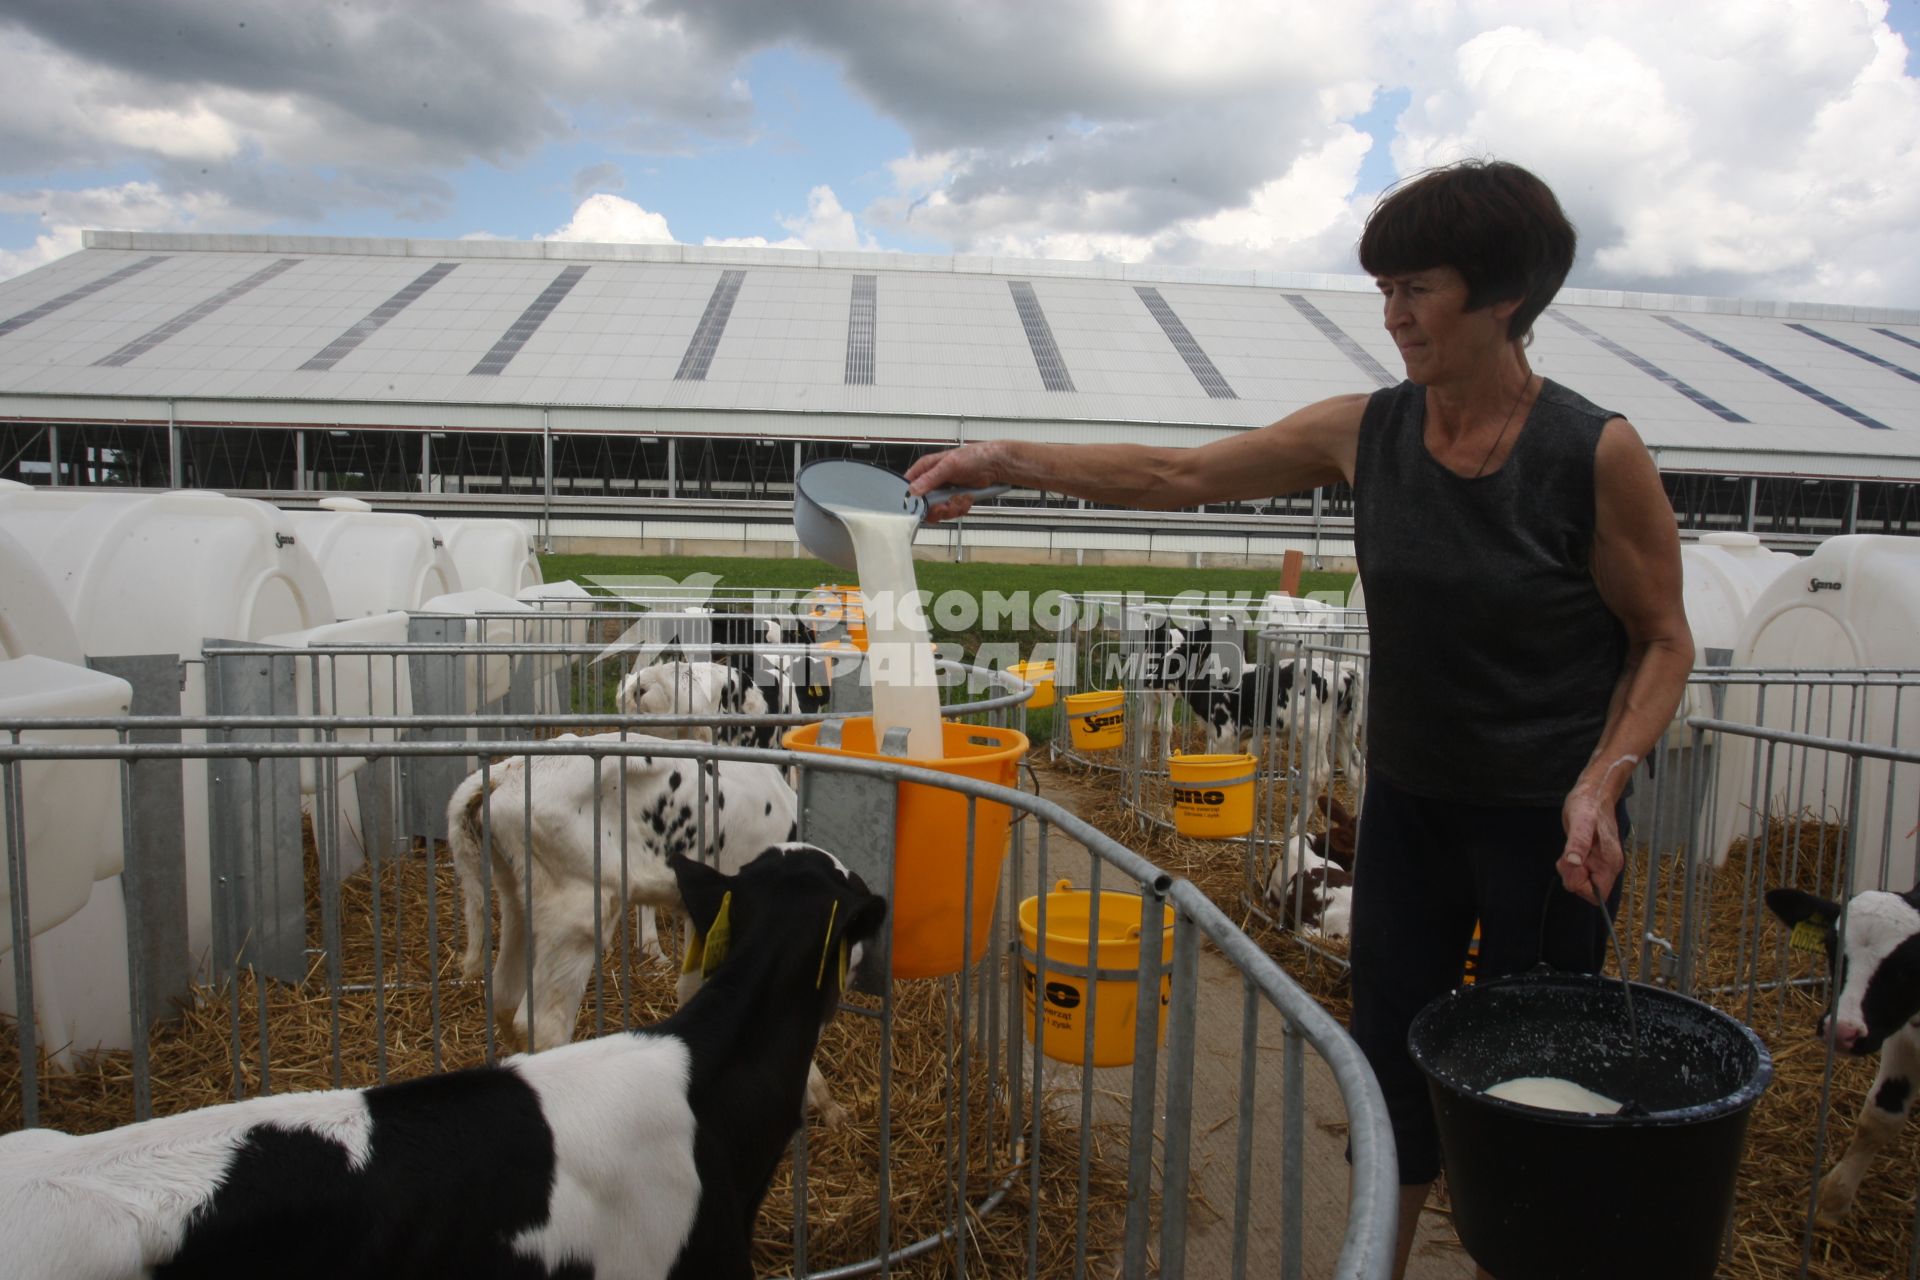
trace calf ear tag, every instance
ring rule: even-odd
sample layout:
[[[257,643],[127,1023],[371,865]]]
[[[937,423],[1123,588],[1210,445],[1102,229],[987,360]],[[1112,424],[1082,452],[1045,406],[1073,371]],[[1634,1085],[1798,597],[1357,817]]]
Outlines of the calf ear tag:
[[[1826,948],[1826,923],[1823,917],[1813,916],[1800,921],[1793,926],[1789,941],[1790,948],[1799,951],[1825,954]]]
[[[837,919],[838,900],[832,904],[825,938],[823,942],[823,950],[816,976],[816,989],[820,989],[824,984],[824,978],[828,957],[830,953],[834,925]],[[839,971],[842,989],[844,989],[847,960],[847,946],[843,940],[841,949]]]
[[[703,979],[709,977],[725,960],[730,942],[730,909],[731,891],[723,894],[720,907],[705,937],[704,954],[700,962],[700,970]]]
[[[723,894],[721,906],[709,931],[705,934],[690,930],[685,956],[681,968],[683,974],[699,972],[705,980],[725,958],[730,936],[730,891]]]

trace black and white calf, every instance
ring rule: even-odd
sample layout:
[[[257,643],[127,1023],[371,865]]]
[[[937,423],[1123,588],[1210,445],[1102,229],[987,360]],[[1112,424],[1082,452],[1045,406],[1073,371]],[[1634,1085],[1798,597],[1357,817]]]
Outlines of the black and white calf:
[[[1860,1056],[1880,1053],[1878,1070],[1845,1153],[1819,1185],[1817,1220],[1832,1225],[1849,1211],[1869,1163],[1902,1131],[1920,1084],[1920,885],[1904,894],[1875,890],[1858,894],[1845,907],[1799,890],[1768,890],[1766,902],[1775,915],[1795,929],[1797,946],[1806,938],[1825,948],[1833,977],[1834,999],[1815,1030],[1839,1052]],[[1844,931],[1835,926],[1844,917]]]
[[[794,793],[774,766],[736,761],[704,761],[651,755],[544,755],[513,758],[465,778],[448,802],[448,842],[462,888],[466,938],[462,975],[478,979],[485,965],[486,896],[482,865],[491,836],[489,872],[502,923],[494,972],[495,1014],[502,1036],[535,1050],[569,1042],[593,962],[596,911],[605,931],[628,905],[642,905],[642,950],[660,956],[651,909],[681,904],[671,857],[697,856],[731,871],[755,852],[796,835],[797,807]],[[580,742],[664,742],[644,735],[605,733]],[[528,950],[533,954],[533,988],[527,989]]]
[[[1185,694],[1198,717],[1208,726],[1208,750],[1219,755],[1246,750],[1257,719],[1263,720],[1268,733],[1290,743],[1294,767],[1303,778],[1309,803],[1299,814],[1298,830],[1304,834],[1308,808],[1325,792],[1336,768],[1353,778],[1360,761],[1359,727],[1364,701],[1360,671],[1346,663],[1304,654],[1296,660],[1268,667],[1265,672],[1266,696],[1265,716],[1257,716],[1262,672],[1257,664],[1243,662],[1237,672],[1189,683]],[[1206,628],[1196,628],[1188,637],[1188,646],[1197,652],[1211,644]],[[1219,670],[1221,663],[1212,660],[1202,669]]]
[[[758,718],[774,715],[814,714],[826,705],[829,694],[822,684],[797,683],[778,664],[761,671],[757,677],[724,662],[659,662],[635,670],[622,680],[616,694],[616,705],[624,715],[672,715],[738,718],[738,724],[663,730],[663,736],[683,736],[695,740],[765,748],[777,747],[784,727],[754,722]]]
[[[151,1277],[630,1277],[636,1280],[747,1280],[755,1216],[800,1119],[803,1087],[822,1027],[838,1007],[846,971],[883,922],[887,904],[829,854],[808,845],[772,847],[732,877],[682,858],[672,865],[690,915],[704,938],[724,916],[728,943],[702,990],[666,1022],[485,1067],[362,1090],[286,1094],[234,1103],[78,1137],[37,1129],[0,1137],[0,1271],[37,1280],[113,1280]]]

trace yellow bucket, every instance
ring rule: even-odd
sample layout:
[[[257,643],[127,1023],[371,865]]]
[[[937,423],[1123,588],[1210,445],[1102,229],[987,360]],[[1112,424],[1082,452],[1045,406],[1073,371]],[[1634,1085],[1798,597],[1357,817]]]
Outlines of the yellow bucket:
[[[842,584],[822,584],[813,589],[807,598],[806,616],[825,624],[864,622],[863,598],[858,587]]]
[[[1124,742],[1124,691],[1110,690],[1066,695],[1065,701],[1073,748],[1084,750],[1105,750],[1119,748]]]
[[[972,946],[963,946],[967,885],[967,795],[919,784],[898,784],[895,830],[891,973],[896,978],[945,977],[982,958],[987,946],[1011,818],[1008,806],[981,800],[975,803]],[[841,748],[819,746],[820,723],[788,729],[782,743],[789,749],[905,764],[1004,786],[1017,786],[1017,764],[1029,747],[1026,735],[1009,728],[943,723],[943,758],[934,760],[879,755],[875,751],[872,717],[843,719]]]
[[[1046,897],[1047,935],[1044,947],[1038,945],[1038,896],[1024,899],[1017,915],[1024,945],[1022,953],[1027,1028],[1032,1027],[1037,986],[1045,988],[1039,1041],[1042,1053],[1058,1061],[1101,1067],[1126,1065],[1134,1060],[1143,897],[1134,893],[1101,891],[1097,937],[1092,937],[1093,894],[1062,881]],[[1168,905],[1163,908],[1160,965],[1167,966],[1172,959],[1174,912]],[[1170,976],[1161,977],[1156,1042],[1164,1042],[1166,1009],[1170,996]],[[1087,1057],[1088,977],[1094,979],[1091,1061]],[[1044,981],[1036,975],[1035,959],[1046,968]]]
[[[1180,834],[1194,838],[1225,839],[1245,836],[1252,830],[1256,760],[1251,754],[1191,755],[1174,754],[1167,762],[1172,789],[1174,826]]]
[[[1010,675],[1036,686],[1026,706],[1030,710],[1044,709],[1054,705],[1056,699],[1054,663],[1050,661],[1018,662],[1007,669]]]

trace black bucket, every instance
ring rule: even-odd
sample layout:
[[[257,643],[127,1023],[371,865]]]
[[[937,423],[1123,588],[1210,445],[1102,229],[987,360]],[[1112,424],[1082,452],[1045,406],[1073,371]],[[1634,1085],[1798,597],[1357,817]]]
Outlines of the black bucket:
[[[1747,1026],[1699,1001],[1640,983],[1631,988],[1641,1047],[1637,1060],[1619,980],[1552,973],[1508,978],[1456,990],[1426,1006],[1411,1025],[1408,1049],[1428,1080],[1444,1156],[1453,1217],[1462,1244],[1480,1266],[1500,1280],[1713,1276],[1729,1217],[1750,1111],[1773,1077],[1770,1053]],[[1511,1078],[1556,1076],[1633,1106],[1630,1114],[1608,1115],[1551,1111],[1488,1097],[1482,1090]]]

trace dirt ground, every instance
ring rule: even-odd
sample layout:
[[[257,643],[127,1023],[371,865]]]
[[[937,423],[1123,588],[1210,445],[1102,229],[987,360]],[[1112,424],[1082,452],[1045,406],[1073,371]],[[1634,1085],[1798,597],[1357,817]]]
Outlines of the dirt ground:
[[[1234,1237],[1235,1169],[1243,988],[1234,965],[1208,946],[1201,951],[1199,1027],[1216,1029],[1200,1037],[1194,1085],[1194,1174],[1196,1191],[1205,1206],[1190,1228],[1186,1273],[1196,1276],[1230,1275]],[[1331,1072],[1309,1046],[1306,1088],[1304,1275],[1328,1275],[1337,1257],[1347,1222],[1348,1190],[1344,1151],[1346,1114]],[[1278,1196],[1260,1197],[1257,1189],[1281,1185],[1281,1034],[1276,1016],[1261,1021],[1257,1043],[1257,1122],[1248,1232],[1248,1275],[1279,1274],[1282,1240]],[[1410,1280],[1460,1280],[1474,1275],[1474,1265],[1460,1245],[1438,1197],[1422,1217],[1408,1273]],[[1039,765],[1035,771],[1042,795],[1097,826],[1112,806],[1112,787],[1106,780],[1068,767]],[[1087,855],[1083,847],[1056,838],[1050,841],[1047,879],[1083,882]],[[1124,1102],[1132,1083],[1127,1069],[1097,1072],[1099,1090]],[[1238,859],[1239,846],[1223,846],[1223,856]],[[1229,915],[1239,918],[1239,910],[1222,902]],[[1056,1068],[1057,1072],[1077,1075],[1079,1068]]]

